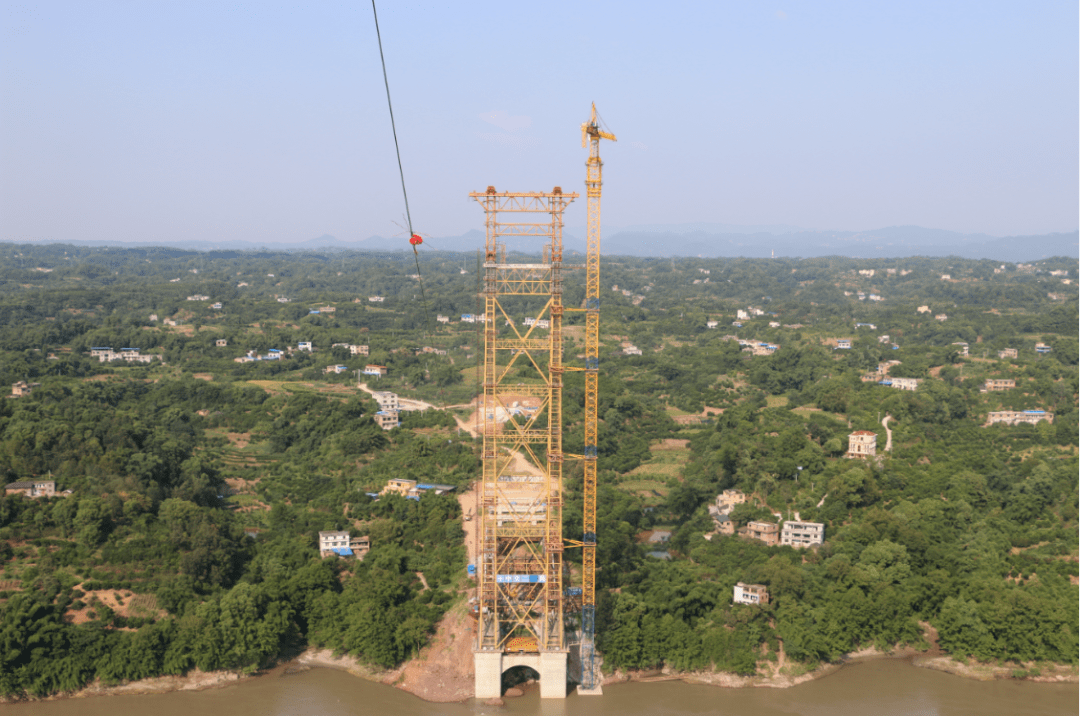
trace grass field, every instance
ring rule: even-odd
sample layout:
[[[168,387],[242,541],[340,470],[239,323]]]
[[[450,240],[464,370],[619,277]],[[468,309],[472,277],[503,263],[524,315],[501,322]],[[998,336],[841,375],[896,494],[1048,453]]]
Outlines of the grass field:
[[[682,471],[690,458],[690,451],[684,440],[670,440],[668,441],[656,441],[650,447],[651,458],[649,460],[628,473],[629,476],[657,476],[665,480],[674,477],[681,477]]]

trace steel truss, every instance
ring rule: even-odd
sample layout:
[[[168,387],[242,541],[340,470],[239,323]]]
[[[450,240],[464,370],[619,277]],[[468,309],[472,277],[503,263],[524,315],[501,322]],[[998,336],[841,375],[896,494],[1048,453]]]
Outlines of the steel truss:
[[[563,345],[562,340],[562,239],[564,210],[579,194],[560,191],[531,193],[497,192],[490,186],[487,191],[469,194],[485,209],[486,240],[482,294],[485,306],[482,401],[479,407],[482,438],[482,474],[478,492],[479,545],[477,564],[479,610],[476,651],[565,651],[567,647],[563,621],[562,432]],[[542,263],[508,264],[503,237],[547,237]],[[510,313],[523,310],[523,297],[544,296],[547,300],[530,327]],[[509,416],[516,409],[510,396],[538,396],[542,404],[528,416]],[[521,367],[531,368],[529,382],[519,384]],[[532,466],[527,471],[516,467],[523,458]],[[548,319],[549,329],[537,328],[541,319]],[[511,221],[499,220],[509,214]]]

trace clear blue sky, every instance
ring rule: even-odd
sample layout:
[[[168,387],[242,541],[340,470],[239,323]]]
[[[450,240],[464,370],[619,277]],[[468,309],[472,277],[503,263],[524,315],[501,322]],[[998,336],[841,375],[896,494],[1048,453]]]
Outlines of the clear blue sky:
[[[1076,230],[1079,210],[1078,6],[1075,0],[1037,2],[748,2],[656,2],[434,3],[381,2],[380,19],[415,227],[435,237],[482,227],[482,211],[465,196],[492,183],[501,190],[583,189],[584,159],[579,129],[593,99],[619,142],[605,145],[604,226],[706,222],[855,230],[907,224],[996,235]],[[92,0],[66,3],[8,0],[0,10],[0,240],[93,239],[178,243],[188,240],[297,241],[329,234],[348,240],[395,233],[404,212],[369,2],[168,2]],[[584,199],[567,216],[570,225],[584,224]]]

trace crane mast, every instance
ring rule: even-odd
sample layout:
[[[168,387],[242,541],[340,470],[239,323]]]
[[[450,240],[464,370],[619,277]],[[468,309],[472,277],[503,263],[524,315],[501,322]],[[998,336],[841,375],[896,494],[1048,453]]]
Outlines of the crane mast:
[[[596,557],[597,439],[600,279],[599,275],[602,166],[599,151],[600,139],[617,140],[613,134],[601,129],[594,102],[589,120],[582,125],[582,146],[589,149],[586,180],[587,196],[587,226],[585,332],[584,448],[583,523],[582,641],[580,655],[582,666],[582,693],[597,692],[599,687],[595,652],[595,616],[596,606],[595,583]]]

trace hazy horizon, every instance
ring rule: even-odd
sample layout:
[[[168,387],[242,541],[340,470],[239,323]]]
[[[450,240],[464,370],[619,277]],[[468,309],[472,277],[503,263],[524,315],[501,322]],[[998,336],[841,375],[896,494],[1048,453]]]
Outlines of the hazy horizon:
[[[915,227],[1000,238],[1076,231],[1080,210],[1077,4],[1053,1],[1033,10],[1005,3],[919,2],[892,7],[842,1],[818,6],[786,2],[734,6],[552,3],[541,14],[527,6],[502,5],[479,12],[382,4],[378,9],[415,229],[431,236],[457,236],[482,227],[482,211],[466,194],[487,187],[535,192],[557,185],[583,194],[584,160],[579,128],[593,100],[619,141],[604,144],[604,234],[685,226],[778,227],[815,232],[870,232],[892,227]],[[404,208],[370,6],[332,1],[299,8],[196,2],[177,4],[47,2],[11,7],[0,23],[8,40],[0,45],[0,241],[109,241],[175,245],[190,242],[297,243],[331,235],[347,243],[402,233]],[[584,233],[583,197],[567,210],[569,232]]]

